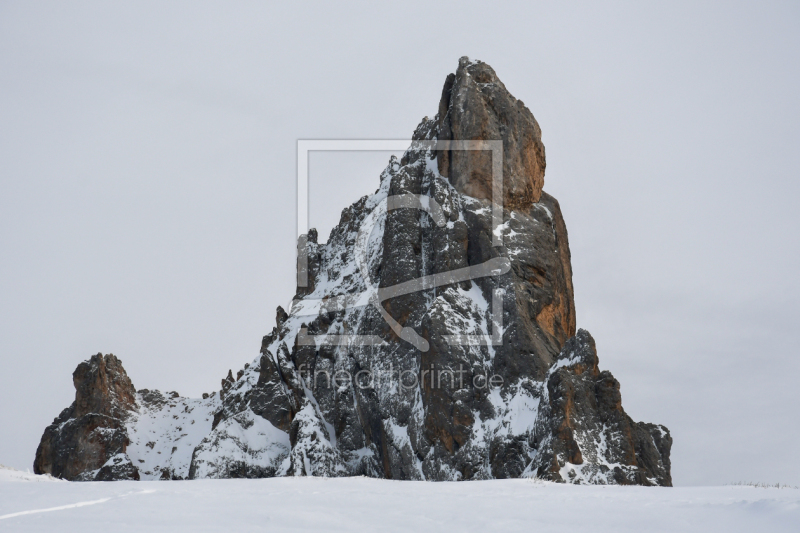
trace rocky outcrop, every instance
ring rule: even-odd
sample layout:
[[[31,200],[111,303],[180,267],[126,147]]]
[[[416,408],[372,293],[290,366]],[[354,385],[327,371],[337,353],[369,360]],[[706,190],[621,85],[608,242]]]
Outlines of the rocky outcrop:
[[[463,480],[532,476],[573,483],[671,484],[669,456],[671,439],[665,427],[633,422],[622,409],[618,383],[608,372],[599,371],[593,339],[576,325],[568,233],[558,202],[542,190],[545,160],[540,128],[525,105],[511,96],[488,65],[462,58],[456,72],[447,77],[437,117],[422,119],[403,158],[392,158],[380,177],[379,189],[348,207],[324,244],[313,229],[298,244],[298,287],[290,308],[277,310],[275,328],[263,338],[259,357],[222,380],[220,390],[199,400],[117,386],[115,379],[81,378],[81,382],[102,384],[80,396],[108,402],[103,408],[78,408],[79,400],[46,430],[36,464],[69,479],[119,479],[138,473],[142,479],[261,477],[292,475],[338,476],[359,475],[394,479]],[[90,449],[86,439],[76,440],[63,428],[88,427],[83,418],[95,413],[115,422],[114,440],[94,463],[84,459]],[[503,144],[503,218],[494,217],[491,152],[459,149],[439,141],[494,141]],[[52,465],[59,456],[59,472]]]
[[[540,127],[528,108],[508,92],[491,67],[485,63],[464,58],[460,60],[456,73],[448,76],[444,86],[439,107],[437,130],[437,140],[445,141],[501,140],[503,151],[503,198],[505,207],[512,209],[524,209],[539,201],[544,183],[546,162]],[[459,192],[477,199],[492,199],[492,157],[490,152],[482,150],[457,150],[440,151],[438,159],[439,172],[449,180]]]
[[[599,371],[595,341],[587,331],[579,330],[577,334],[566,343],[558,359],[548,373],[542,392],[542,406],[535,433],[536,455],[529,468],[539,477],[559,481],[672,486],[669,457],[672,441],[668,428],[660,425],[633,422],[622,408],[619,382],[607,371]]]
[[[79,364],[73,375],[76,397],[72,405],[66,409],[45,430],[34,459],[34,472],[73,481],[92,481],[154,479],[186,479],[189,474],[190,460],[195,449],[210,431],[214,412],[219,410],[219,398],[192,399],[180,397],[177,392],[165,393],[144,389],[136,391],[120,360],[112,354],[98,354]]]
[[[124,425],[126,419],[136,407],[135,390],[119,359],[112,354],[103,355],[99,353],[79,365],[73,374],[73,381],[76,391],[75,402],[63,411],[45,431],[36,453],[34,468],[35,474],[50,474],[56,477],[70,480],[139,479],[138,471],[124,455],[129,441]]]

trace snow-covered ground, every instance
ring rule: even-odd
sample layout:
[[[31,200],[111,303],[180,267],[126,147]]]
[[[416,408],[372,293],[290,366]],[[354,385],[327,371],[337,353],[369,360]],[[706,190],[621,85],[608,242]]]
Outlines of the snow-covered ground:
[[[0,531],[193,531],[341,531],[345,532],[440,531],[470,532],[513,531],[671,531],[798,531],[800,527],[800,490],[740,486],[680,488],[563,485],[525,480],[501,480],[462,482],[431,482],[391,481],[362,478],[280,478],[249,480],[220,480],[71,483],[0,468]]]

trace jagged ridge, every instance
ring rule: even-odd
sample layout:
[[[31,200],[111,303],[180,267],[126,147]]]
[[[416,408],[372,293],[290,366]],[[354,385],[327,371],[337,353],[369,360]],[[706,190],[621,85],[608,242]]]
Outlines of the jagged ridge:
[[[557,201],[542,190],[545,164],[541,130],[529,110],[508,92],[488,64],[461,59],[457,72],[447,78],[436,118],[421,121],[402,160],[392,158],[381,176],[378,190],[347,208],[325,244],[319,243],[315,229],[300,241],[298,269],[309,282],[299,287],[288,313],[279,307],[274,330],[263,339],[260,357],[223,381],[221,391],[199,401],[144,391],[98,397],[112,407],[108,426],[94,426],[69,407],[44,433],[34,469],[69,479],[268,477],[285,475],[366,476],[400,479],[455,480],[535,476],[566,482],[670,485],[670,435],[665,427],[632,422],[622,409],[618,383],[609,372],[599,372],[593,339],[585,330],[576,331],[570,255],[566,227]],[[492,218],[490,161],[487,153],[442,149],[433,141],[502,140],[503,150],[503,224],[495,229]],[[102,366],[94,357],[88,381],[116,383],[101,376],[125,374],[120,364]],[[454,279],[450,272],[502,264],[507,266],[474,279]],[[387,297],[378,308],[369,300],[422,278],[420,290]],[[111,440],[88,460],[82,459],[101,433]],[[389,209],[397,197],[416,198],[416,207]],[[471,335],[484,341],[452,345],[449,335]],[[503,246],[493,246],[492,235],[502,236]],[[77,380],[76,406],[83,387]],[[382,344],[364,345],[365,336]]]

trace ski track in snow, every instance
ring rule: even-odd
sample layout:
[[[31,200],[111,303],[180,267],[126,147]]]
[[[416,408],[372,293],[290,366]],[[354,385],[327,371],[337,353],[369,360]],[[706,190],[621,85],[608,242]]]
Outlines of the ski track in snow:
[[[201,531],[325,531],[370,532],[431,531],[636,531],[796,531],[800,520],[800,489],[757,488],[745,486],[660,488],[654,487],[564,485],[524,479],[437,483],[360,478],[291,478],[129,482],[37,483],[29,473],[26,478],[0,478],[0,518],[2,531]]]
[[[119,496],[103,498],[97,500],[85,501],[53,507],[41,509],[26,510],[8,514],[0,515],[0,520],[3,520],[13,518],[20,516],[57,511],[94,505],[107,502],[116,499],[123,498],[135,494],[146,494],[156,492],[155,488],[121,495]]]

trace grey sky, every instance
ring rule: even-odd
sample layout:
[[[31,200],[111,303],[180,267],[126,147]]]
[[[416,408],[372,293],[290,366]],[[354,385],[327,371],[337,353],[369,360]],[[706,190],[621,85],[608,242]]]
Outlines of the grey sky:
[[[99,351],[118,354],[136,386],[197,395],[218,389],[222,376],[257,357],[261,337],[274,326],[274,308],[292,298],[294,284],[295,144],[301,138],[408,138],[422,116],[435,114],[443,81],[463,54],[490,63],[512,93],[529,106],[542,127],[548,157],[545,189],[561,201],[571,240],[578,323],[596,336],[601,364],[622,382],[623,405],[634,419],[664,423],[674,434],[673,475],[676,484],[715,484],[743,480],[800,484],[798,359],[800,302],[797,194],[800,165],[800,8],[797,3],[529,3],[404,3],[354,3],[345,9],[318,4],[215,3],[0,3],[0,430],[0,463],[29,469],[43,429],[74,397],[70,374],[80,361]],[[311,217],[324,239],[343,208],[376,188],[388,154],[317,154],[311,158]]]

